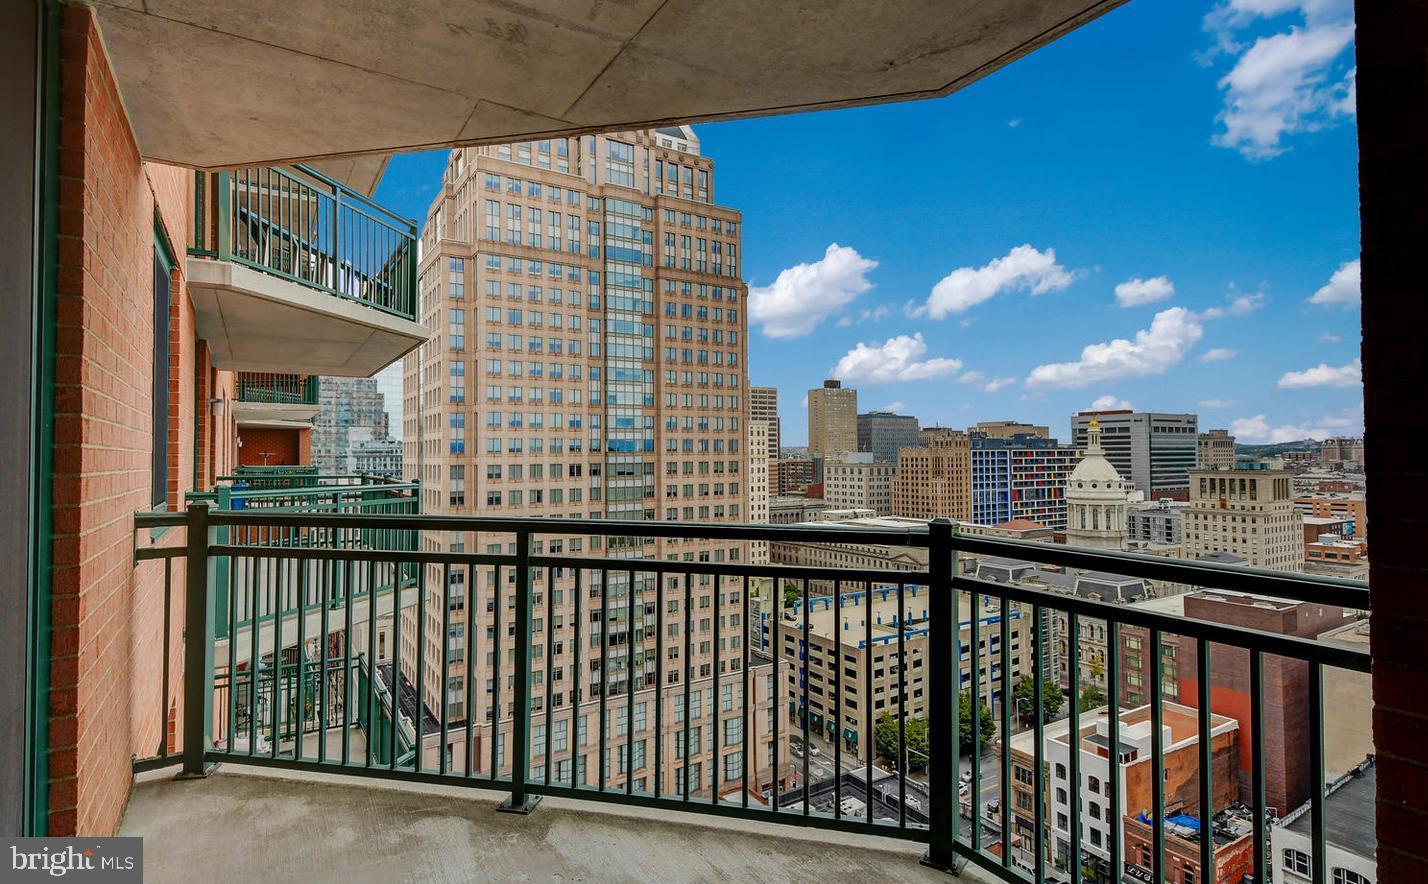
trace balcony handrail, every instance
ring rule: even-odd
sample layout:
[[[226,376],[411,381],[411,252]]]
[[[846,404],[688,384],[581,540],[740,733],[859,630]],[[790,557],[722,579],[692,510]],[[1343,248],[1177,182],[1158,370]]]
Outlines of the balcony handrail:
[[[188,251],[193,257],[230,261],[412,321],[416,317],[417,224],[314,169],[300,164],[286,167],[248,167],[211,173],[195,172],[195,246]]]
[[[664,539],[711,539],[828,544],[860,543],[877,545],[928,548],[929,535],[926,527],[887,528],[835,523],[782,525],[743,523],[692,523],[614,520],[571,520],[542,517],[516,518],[433,515],[300,515],[217,513],[210,518],[213,525],[244,525],[271,519],[274,527],[303,527],[314,517],[313,527],[584,535],[589,536],[640,536]],[[953,532],[950,544],[951,551],[1020,559],[1027,562],[1088,569],[1125,576],[1211,586],[1217,589],[1293,600],[1319,602],[1365,611],[1372,608],[1366,581],[1125,552],[1096,550],[1027,541],[980,537]],[[138,513],[140,527],[168,527],[183,524],[183,513]]]
[[[1167,810],[1195,811],[1206,824],[1217,811],[1208,774],[1199,777],[1198,796],[1168,795],[1163,775],[1167,762],[1165,675],[1162,638],[1173,636],[1196,652],[1196,667],[1179,675],[1194,678],[1198,706],[1176,705],[1176,715],[1194,714],[1201,771],[1214,770],[1210,737],[1225,716],[1212,712],[1209,659],[1212,645],[1248,652],[1248,721],[1237,724],[1252,731],[1252,826],[1255,880],[1263,880],[1268,864],[1268,823],[1264,734],[1266,692],[1265,657],[1280,657],[1307,667],[1308,726],[1302,735],[1311,758],[1311,781],[1322,780],[1325,762],[1325,668],[1368,673],[1371,658],[1364,646],[1264,632],[1231,624],[1175,616],[1143,607],[1110,603],[1038,587],[980,579],[960,573],[958,553],[1013,555],[1026,561],[1113,571],[1218,590],[1241,591],[1368,610],[1368,589],[1357,582],[1131,554],[1085,550],[956,534],[950,521],[898,528],[837,525],[765,525],[399,515],[335,515],[312,512],[231,511],[193,505],[184,513],[137,513],[136,529],[184,525],[186,545],[138,549],[135,560],[186,558],[185,635],[199,638],[184,643],[185,673],[197,675],[183,681],[184,709],[201,712],[184,718],[181,750],[172,754],[165,742],[158,757],[136,761],[136,770],[181,758],[186,773],[199,776],[210,762],[248,763],[510,789],[505,809],[528,811],[542,795],[681,809],[847,831],[880,834],[928,843],[927,864],[950,871],[969,861],[1009,883],[1026,880],[1011,859],[1011,754],[1012,737],[1031,735],[1025,753],[1034,756],[1028,774],[1036,795],[1034,835],[1017,837],[1034,852],[1030,867],[1036,881],[1043,880],[1053,832],[1080,832],[1081,751],[1068,753],[1069,782],[1077,784],[1077,797],[1070,802],[1070,825],[1059,821],[1053,830],[1048,812],[1050,767],[1046,758],[1051,711],[1027,712],[1033,723],[1019,733],[1010,727],[1012,688],[1012,628],[1022,642],[1017,667],[1034,684],[1032,710],[1042,710],[1050,661],[1065,656],[1073,690],[1066,721],[1067,733],[1086,734],[1080,703],[1082,620],[1102,621],[1110,654],[1106,678],[1117,699],[1104,711],[1109,745],[1118,746],[1122,716],[1145,709],[1149,720],[1150,800],[1122,808],[1118,793],[1111,796],[1110,819],[1117,820],[1109,867],[1119,872],[1121,864],[1120,819],[1140,813],[1149,813],[1155,870],[1166,870]],[[377,599],[391,594],[389,617],[419,631],[414,642],[392,641],[389,661],[401,693],[401,654],[416,648],[414,697],[418,700],[408,754],[397,753],[397,734],[376,724],[385,704],[401,698],[396,692],[380,698],[370,678],[355,692],[346,675],[338,687],[345,725],[340,758],[329,758],[325,731],[317,742],[316,760],[304,746],[301,727],[291,746],[279,746],[286,712],[271,702],[271,722],[253,715],[267,647],[276,655],[293,644],[305,650],[316,640],[325,673],[331,661],[380,660],[372,649],[377,628]],[[923,641],[920,661],[929,733],[944,737],[929,740],[926,756],[912,757],[906,739],[909,665],[896,666],[892,691],[900,700],[895,754],[875,732],[872,709],[851,729],[845,722],[842,651],[838,649],[831,675],[819,677],[818,705],[810,703],[812,657],[831,651],[810,644],[810,582],[832,583],[840,610],[861,590],[869,601],[873,587],[928,587],[923,594],[889,590],[897,606],[895,615],[880,614],[876,646],[870,609],[854,631],[853,621],[840,619],[839,649],[850,643],[869,649],[863,671],[867,681],[865,698],[874,697],[872,647],[884,648],[882,660],[906,660],[908,640]],[[902,570],[721,562],[533,552],[533,538],[542,535],[762,541],[786,539],[806,543],[858,543],[928,548],[927,569]],[[751,705],[749,645],[741,641],[743,662],[724,671],[725,654],[715,653],[715,666],[696,676],[693,640],[697,630],[706,644],[721,649],[721,605],[725,588],[742,586],[742,594],[729,610],[750,616],[749,591],[754,579],[769,580],[778,613],[758,629],[771,631],[774,660],[767,698],[774,754],[766,775],[772,779],[766,808],[751,806],[749,794]],[[959,695],[970,694],[974,703],[1000,685],[1002,804],[998,830],[986,834],[980,760],[982,737],[971,736],[971,823],[964,823],[959,795],[960,759]],[[598,738],[598,788],[588,782],[592,773],[577,766],[553,779],[552,724],[557,702],[532,706],[533,685],[560,683],[555,651],[556,631],[575,659],[566,672],[573,684],[569,707],[560,707],[559,717],[569,726],[564,738],[574,747],[574,715],[599,712],[598,722],[591,720],[592,739],[581,735],[571,758],[586,759]],[[778,758],[783,718],[800,729],[807,748],[814,716],[821,735],[834,720],[835,745],[834,810],[828,817],[810,813],[809,752],[803,754],[802,780],[788,780],[794,771]],[[1137,647],[1146,657],[1137,666],[1150,686],[1149,699],[1129,711],[1122,706],[1119,677],[1122,630],[1139,630],[1147,636]],[[477,717],[477,676],[468,667],[464,682],[465,719],[452,718],[450,665],[454,648],[472,668],[478,651],[488,662],[483,676],[494,688],[487,714]],[[474,553],[444,551],[447,531],[515,535],[514,551]],[[652,700],[654,707],[654,789],[650,795],[634,792],[635,772],[650,767],[642,739],[635,755],[636,734],[648,730],[648,723],[636,725],[635,708]],[[692,799],[688,771],[672,792],[660,770],[664,760],[683,772],[697,752],[711,766],[722,762],[724,773],[701,773],[698,791],[710,794]],[[274,599],[245,621],[229,616],[225,633],[203,619],[221,597],[234,612],[237,597]],[[245,681],[246,698],[227,690],[228,711],[213,709],[217,667],[232,674],[241,665],[258,675]],[[415,617],[397,616],[407,589],[415,590],[414,597],[441,610],[437,642],[428,641],[429,608]],[[714,740],[707,758],[702,743],[677,757],[665,739],[680,732],[689,747],[691,721],[697,717]],[[452,603],[459,602],[470,616],[480,600],[490,621],[477,639],[479,621],[469,620],[463,635],[451,632]],[[868,755],[861,781],[845,780],[841,758],[844,742]],[[422,682],[429,668],[439,667],[440,681],[432,681],[442,696],[439,722],[433,723]],[[908,767],[927,761],[929,782],[916,788],[924,804],[910,804]],[[1078,881],[1087,862],[1098,862],[1077,839],[1067,860],[1072,879]],[[728,690],[742,681],[741,712],[726,706],[725,728],[720,729],[721,683]],[[365,763],[353,759],[348,740],[351,725],[369,729]],[[575,584],[567,600],[575,612],[554,609],[555,579],[561,575]],[[1200,875],[1209,880],[1214,869],[1215,838],[1202,838]],[[843,816],[841,795],[867,800],[863,820]],[[1059,648],[1048,630],[1052,612],[1064,616],[1069,639]],[[226,573],[240,577],[232,592],[221,596],[207,574]],[[606,776],[616,769],[607,748],[619,748],[624,786],[608,787]],[[742,775],[744,785],[732,800],[721,798],[720,783]],[[422,549],[414,541],[423,530],[441,534],[443,546]],[[1315,790],[1311,803],[1317,830],[1323,831],[1323,790]],[[298,678],[293,708],[307,715],[303,692],[313,690],[306,679]],[[803,603],[789,614],[783,601],[788,581],[793,583]],[[453,758],[448,741],[465,730],[466,759]],[[703,707],[691,705],[691,684],[697,680],[710,699]],[[727,747],[730,733],[737,734],[743,762],[735,768]],[[873,750],[896,760],[891,773],[874,768]],[[424,735],[430,736],[438,735],[437,761],[426,762]],[[1326,848],[1322,837],[1313,839],[1314,862],[1322,869]],[[328,680],[324,679],[318,720],[328,722]],[[365,626],[368,650],[354,649],[354,626]],[[365,624],[354,620],[353,600],[365,594]],[[476,757],[472,733],[478,726],[488,760]],[[984,851],[983,837],[1000,840],[1000,854]],[[281,601],[295,593],[299,601],[291,617]],[[750,624],[734,621],[728,626],[748,638]],[[697,575],[703,587],[698,608],[691,587]],[[424,658],[428,644],[439,648],[440,662]],[[1000,633],[1000,650],[989,640],[983,645],[978,636]],[[271,675],[274,697],[283,696],[276,670]],[[246,574],[236,571],[231,562],[254,562]],[[233,731],[240,720],[248,725],[248,740]],[[259,753],[257,737],[270,734],[270,746]],[[964,622],[960,613],[969,600],[973,616]],[[216,726],[226,736],[217,744],[210,738]],[[744,721],[737,731],[728,727],[740,713]],[[515,672],[505,673],[507,646]],[[662,715],[672,705],[675,727]],[[789,798],[787,781],[803,794]],[[532,739],[544,732],[544,750]],[[581,652],[588,654],[589,670],[582,666]],[[445,593],[431,594],[431,586],[445,587]],[[539,756],[543,777],[532,765]],[[343,648],[333,655],[334,638]],[[712,628],[712,642],[702,634]],[[918,610],[906,609],[910,598]],[[961,635],[970,628],[970,643]]]

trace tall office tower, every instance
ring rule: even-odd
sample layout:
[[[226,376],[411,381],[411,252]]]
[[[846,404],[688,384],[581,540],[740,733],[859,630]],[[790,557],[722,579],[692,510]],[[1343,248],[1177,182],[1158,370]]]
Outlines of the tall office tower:
[[[749,432],[748,456],[749,466],[747,479],[748,487],[748,510],[747,521],[752,524],[765,524],[769,523],[770,465],[776,463],[760,456],[760,452],[766,449],[771,428],[768,421],[751,417],[748,422]],[[762,540],[749,543],[749,561],[753,564],[769,564],[769,541]]]
[[[422,233],[421,316],[434,336],[405,362],[407,450],[420,456],[424,513],[483,516],[724,522],[748,518],[745,286],[740,277],[740,212],[713,203],[713,164],[688,126],[453,150]],[[533,683],[532,705],[554,712],[555,753],[534,755],[531,764],[592,785],[604,768],[585,737],[596,738],[601,693],[615,716],[638,712],[630,758],[608,763],[606,785],[634,781],[636,790],[673,789],[686,770],[693,792],[721,788],[735,772],[715,741],[705,741],[678,762],[666,741],[675,719],[672,694],[714,692],[713,678],[738,672],[743,657],[739,629],[714,630],[744,610],[740,585],[695,574],[687,591],[682,575],[665,573],[663,590],[674,606],[656,606],[656,574],[640,570],[634,559],[727,562],[747,559],[743,542],[563,537],[557,531],[534,539],[533,552],[630,558],[632,569],[588,572],[578,595],[572,569],[535,569],[540,627],[556,630],[546,678]],[[451,628],[443,637],[443,573],[428,568],[422,607],[402,611],[402,669],[431,711],[460,721],[470,705],[479,760],[509,736],[512,707],[510,645],[467,662],[461,635],[503,636],[511,624],[515,587],[508,570],[499,582],[491,568],[474,575],[468,607],[464,571],[449,574]],[[514,550],[512,535],[427,532],[423,548],[488,553]],[[767,716],[758,716],[750,781],[772,782]],[[656,659],[656,635],[679,635],[686,616],[693,626],[689,659]],[[662,783],[653,783],[655,751],[643,741],[665,746]],[[423,674],[412,667],[418,640],[427,648]],[[756,679],[755,702],[770,703],[769,689]],[[448,641],[452,648],[446,683],[441,672]],[[653,733],[659,703],[666,735]],[[715,702],[707,697],[694,715],[708,715]],[[465,695],[467,676],[484,690]],[[582,632],[571,633],[578,610]]]
[[[857,415],[857,451],[871,453],[875,461],[896,463],[898,449],[906,447],[914,447],[918,444],[919,422],[915,416],[899,415],[889,411],[874,411]]]
[[[839,380],[825,380],[822,386],[808,391],[807,398],[809,455],[814,458],[825,457],[847,451],[857,451],[857,390],[850,388],[844,388]]]
[[[1197,416],[1193,414],[1146,413],[1122,411],[1085,411],[1071,416],[1072,444],[1081,449],[1087,448],[1088,427],[1093,418],[1099,419],[1105,456],[1124,480],[1145,494],[1148,499],[1187,499],[1188,472],[1195,467],[1197,455]]]
[[[1013,421],[982,421],[969,429],[969,433],[976,433],[989,438],[1002,439],[1010,439],[1023,436],[1032,436],[1044,439],[1049,438],[1049,426],[1034,425]]]
[[[1235,447],[1235,437],[1223,429],[1212,429],[1197,435],[1197,452],[1196,469],[1207,469],[1234,468],[1236,464]]]
[[[972,521],[971,476],[971,441],[965,433],[948,431],[929,438],[924,447],[900,449],[893,486],[892,515],[914,518],[946,518],[962,521]]]
[[[777,494],[777,477],[774,465],[780,459],[781,437],[781,426],[778,411],[778,392],[776,387],[761,387],[755,386],[749,388],[749,416],[751,421],[756,420],[764,421],[768,427],[766,446],[768,453],[769,468],[767,472],[770,478],[769,494]],[[751,461],[758,452],[750,450]]]
[[[318,382],[319,412],[315,419],[312,440],[312,463],[323,473],[333,474],[347,472],[354,446],[358,441],[387,439],[389,431],[385,400],[376,378],[320,377]],[[353,435],[354,430],[363,431]]]
[[[1019,519],[1030,520],[1057,530],[1064,530],[1067,522],[1066,479],[1078,461],[1078,449],[1059,445],[1057,440],[1029,434],[1016,434],[1004,437],[985,435],[979,430],[971,430],[972,522],[983,525],[996,525]]]
[[[1287,570],[1300,570],[1304,559],[1304,536],[1302,519],[1295,503],[1291,471],[1269,469],[1255,465],[1241,469],[1195,470],[1190,473],[1190,506],[1184,510],[1182,533],[1186,558],[1196,558],[1208,553],[1225,552],[1244,558],[1251,566]]]

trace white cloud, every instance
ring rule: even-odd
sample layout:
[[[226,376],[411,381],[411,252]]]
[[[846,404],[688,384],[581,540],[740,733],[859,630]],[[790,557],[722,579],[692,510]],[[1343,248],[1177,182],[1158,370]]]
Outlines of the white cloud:
[[[983,372],[973,370],[965,372],[958,378],[958,382],[964,384],[976,384],[985,380],[985,376]]]
[[[906,404],[901,401],[895,401],[882,406],[880,410],[890,412],[903,412],[906,408]]]
[[[1340,335],[1326,331],[1319,335],[1318,340],[1321,343],[1339,343],[1342,339]]]
[[[1212,348],[1203,354],[1200,358],[1200,362],[1211,362],[1231,359],[1238,355],[1238,351],[1233,349],[1225,348]]]
[[[995,259],[980,267],[963,267],[955,269],[937,283],[924,304],[907,309],[908,316],[942,319],[953,313],[961,313],[1001,293],[1024,290],[1036,295],[1064,290],[1074,281],[1075,275],[1056,262],[1055,249],[1040,251],[1026,243],[1012,249],[1007,255]]]
[[[1019,127],[1022,122],[1022,118],[1013,118],[1007,121],[1007,126],[1014,129]]]
[[[854,325],[878,321],[886,317],[890,313],[890,308],[884,304],[873,308],[864,308],[855,316],[851,314],[846,314],[839,319],[836,324],[839,327],[850,327]]]
[[[812,263],[802,263],[782,270],[771,285],[749,287],[750,320],[761,326],[766,335],[777,338],[791,338],[809,334],[826,318],[848,306],[859,295],[873,287],[866,275],[878,266],[878,262],[862,257],[855,249],[834,244],[828,246],[823,257]]]
[[[959,359],[943,358],[923,359],[928,349],[921,332],[910,336],[902,335],[890,338],[881,344],[868,344],[860,342],[843,356],[832,370],[831,376],[842,380],[875,383],[918,380],[955,375],[961,371],[963,363]]]
[[[1235,404],[1232,400],[1215,399],[1201,400],[1198,404],[1202,409],[1217,410],[1231,407]]]
[[[983,390],[988,393],[995,393],[1008,386],[1015,384],[1017,379],[1014,377],[1000,377],[988,380],[983,386]]]
[[[1335,415],[1328,415],[1307,423],[1293,424],[1274,424],[1261,414],[1232,421],[1230,431],[1240,442],[1253,443],[1277,443],[1310,439],[1322,439],[1336,435],[1355,435],[1361,432],[1363,427],[1363,417],[1361,409],[1347,409]]]
[[[1159,276],[1148,279],[1134,278],[1118,284],[1114,290],[1117,303],[1122,307],[1133,307],[1158,302],[1172,297],[1175,291],[1173,283],[1166,276]]]
[[[1182,307],[1174,307],[1156,313],[1149,328],[1137,331],[1134,340],[1120,339],[1085,346],[1078,361],[1040,365],[1033,369],[1026,380],[1028,388],[1080,388],[1095,383],[1160,374],[1179,363],[1204,333],[1199,317]]]
[[[1333,387],[1350,387],[1360,384],[1362,376],[1361,361],[1357,358],[1346,365],[1335,367],[1324,363],[1301,371],[1291,371],[1284,374],[1278,381],[1278,387],[1288,389],[1297,389],[1328,386]]]
[[[1088,410],[1095,411],[1124,410],[1134,410],[1134,404],[1126,400],[1120,399],[1111,394],[1106,394],[1096,398],[1090,405]]]
[[[1326,306],[1357,306],[1360,302],[1361,268],[1359,258],[1344,263],[1333,273],[1329,281],[1310,297],[1309,303]]]
[[[1229,316],[1237,317],[1247,315],[1263,307],[1266,299],[1263,293],[1257,293],[1245,295],[1238,295],[1235,288],[1231,285],[1231,291],[1225,296],[1231,301],[1227,307],[1211,307],[1199,314],[1203,320],[1215,320]]]
[[[1356,70],[1343,73],[1337,62],[1353,39],[1352,0],[1226,0],[1205,17],[1205,27],[1216,35],[1217,51],[1237,55],[1233,68],[1218,81],[1224,96],[1224,106],[1217,118],[1223,128],[1213,138],[1215,144],[1240,151],[1245,157],[1256,160],[1274,157],[1288,149],[1282,142],[1287,135],[1320,129],[1356,113]],[[1270,18],[1292,12],[1302,15],[1304,25],[1257,38],[1246,47],[1235,32],[1260,18]]]

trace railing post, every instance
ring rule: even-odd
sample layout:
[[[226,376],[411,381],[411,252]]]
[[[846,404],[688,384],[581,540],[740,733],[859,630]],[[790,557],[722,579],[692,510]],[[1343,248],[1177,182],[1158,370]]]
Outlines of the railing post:
[[[205,778],[211,769],[204,757],[209,745],[212,714],[212,613],[208,597],[209,564],[208,547],[209,542],[208,507],[202,504],[190,504],[186,511],[186,579],[184,637],[182,769],[175,779]]]
[[[217,190],[215,202],[216,206],[214,219],[215,231],[213,249],[219,260],[231,260],[233,256],[232,228],[231,219],[233,195],[231,189],[233,177],[231,172],[220,172],[213,175]]]
[[[516,598],[514,658],[514,712],[512,717],[511,794],[497,809],[503,812],[528,814],[539,804],[540,796],[527,794],[526,788],[529,771],[529,728],[531,715],[530,692],[532,608],[530,553],[531,539],[529,531],[519,531],[516,540]],[[499,740],[499,710],[497,710],[495,731]],[[502,605],[498,579],[496,605]]]
[[[967,862],[955,853],[959,819],[958,770],[960,766],[960,746],[958,713],[960,678],[960,662],[957,651],[960,624],[957,592],[953,586],[952,523],[946,519],[935,519],[929,525],[929,634],[928,639],[929,679],[929,847],[921,863],[957,875]]]

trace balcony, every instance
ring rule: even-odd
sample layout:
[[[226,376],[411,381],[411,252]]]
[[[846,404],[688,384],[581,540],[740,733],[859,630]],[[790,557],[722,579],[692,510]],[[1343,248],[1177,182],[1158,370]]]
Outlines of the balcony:
[[[281,168],[261,167],[195,174],[195,245],[190,249],[185,273],[197,314],[198,336],[210,342],[215,367],[239,371],[368,377],[420,344],[428,334],[417,321],[416,232],[415,223],[398,217],[315,169],[301,165]]]
[[[806,829],[871,838],[869,850],[910,845],[878,878],[919,880],[913,857],[939,870],[971,869],[972,880],[1063,881],[1167,878],[1184,865],[1199,880],[1219,880],[1233,843],[1256,882],[1270,870],[1269,836],[1280,753],[1303,752],[1312,781],[1333,779],[1325,756],[1342,738],[1325,705],[1330,679],[1369,671],[1364,646],[1283,635],[972,576],[961,559],[989,555],[1248,594],[1255,605],[1297,600],[1366,613],[1369,593],[1360,582],[957,534],[949,522],[898,530],[328,513],[301,506],[230,506],[136,516],[136,529],[182,528],[185,545],[139,549],[137,568],[185,560],[183,664],[163,670],[182,685],[182,727],[135,771],[177,766],[190,779],[227,766],[201,786],[152,781],[138,788],[124,832],[146,836],[156,862],[181,871],[203,826],[219,833],[246,796],[263,794],[266,810],[243,824],[273,849],[235,863],[256,871],[311,860],[312,842],[284,822],[299,817],[374,844],[401,832],[396,853],[420,864],[485,842],[521,845],[505,862],[550,862],[552,874],[606,878],[649,855],[645,877],[676,876],[695,862],[712,877],[782,868],[792,880],[824,873],[836,881],[889,855],[806,847],[798,839]],[[617,558],[612,540],[630,537],[880,545],[928,550],[927,569],[900,571]],[[1056,667],[1079,674],[1099,641],[1110,685],[1132,670],[1165,684],[1167,654],[1134,655],[1130,648],[1166,648],[1170,638],[1192,659],[1179,703],[1153,690],[1143,705],[1048,708]],[[1244,703],[1239,719],[1212,711],[1212,659],[1244,658]],[[763,591],[799,597],[768,621],[773,659],[752,651],[746,617]],[[1324,868],[1327,788],[1308,789],[1309,853]],[[757,826],[762,837],[672,834],[690,815]],[[1299,709],[1278,708],[1284,666],[1302,672],[1308,686]],[[1127,823],[1071,851],[1065,833],[1095,829],[1091,817]],[[1269,726],[1290,713],[1306,727],[1271,746]],[[839,661],[824,678],[812,667],[834,655],[817,642],[838,634]],[[377,794],[360,785],[369,778],[427,790]],[[451,552],[450,537],[473,534],[486,553]],[[505,794],[498,809],[534,817],[493,818],[479,796]],[[247,768],[322,780],[251,781]],[[542,543],[556,537],[581,539],[581,556]],[[1194,838],[1198,820],[1214,820],[1215,838]],[[612,805],[641,819],[627,823],[596,808]],[[959,724],[979,706],[977,738]],[[1118,747],[1116,776],[1107,773],[1107,747]],[[276,501],[311,489],[271,489]],[[417,815],[431,826],[387,825]],[[870,613],[875,595],[895,614]],[[1027,676],[1026,711],[1014,679]],[[629,638],[628,623],[658,622]],[[1237,745],[1249,755],[1236,776]]]
[[[237,393],[233,406],[234,417],[240,427],[309,428],[319,410],[317,376],[266,372],[238,372]]]

